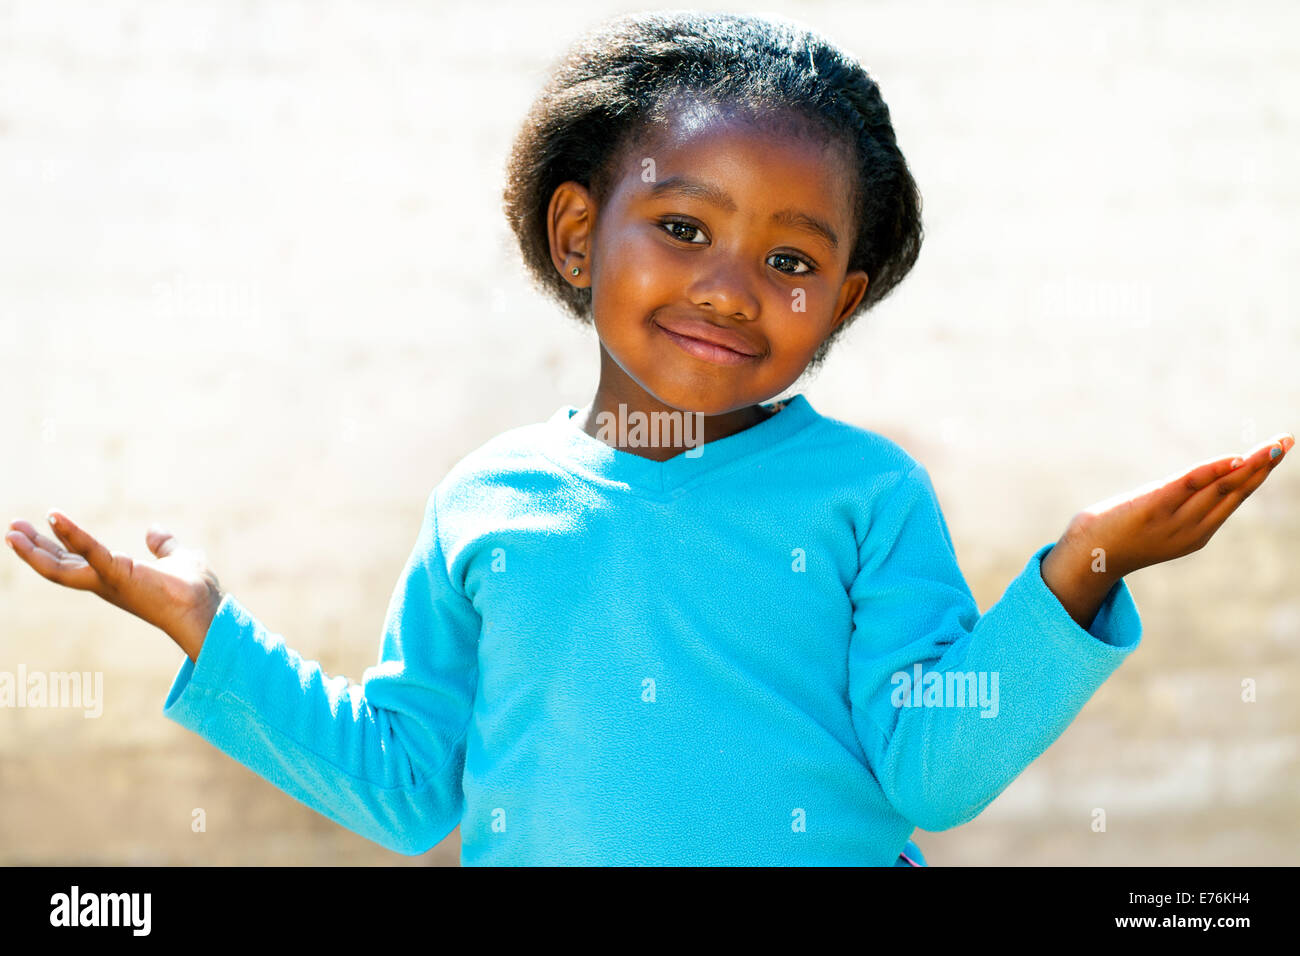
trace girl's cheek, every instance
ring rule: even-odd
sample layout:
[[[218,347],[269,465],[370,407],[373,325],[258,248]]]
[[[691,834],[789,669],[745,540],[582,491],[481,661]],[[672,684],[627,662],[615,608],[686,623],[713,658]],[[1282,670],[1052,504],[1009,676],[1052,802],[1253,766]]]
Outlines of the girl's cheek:
[[[809,357],[819,348],[831,330],[831,323],[828,317],[834,305],[826,296],[813,297],[810,293],[803,302],[803,312],[787,305],[786,313],[782,316],[782,338],[788,351],[805,354]]]
[[[632,230],[623,234],[617,241],[610,243],[604,251],[611,261],[611,271],[623,277],[631,273],[662,269],[664,260],[662,244],[654,242],[652,237],[636,230]]]
[[[661,243],[645,239],[639,239],[629,243],[620,254],[622,272],[633,285],[648,291],[652,289],[674,290],[690,278],[690,270],[680,257],[676,256]]]
[[[680,259],[662,242],[656,240],[653,235],[646,234],[637,237],[634,243],[636,261],[645,267],[664,272],[681,271]]]
[[[608,299],[607,307],[612,307],[622,313],[637,313],[656,308],[680,297],[680,293],[674,291],[674,285],[680,278],[680,270],[675,270],[655,243],[629,237],[606,248],[603,252],[606,258],[596,296],[602,300]]]
[[[798,339],[802,336],[811,340],[819,335],[817,318],[830,307],[821,291],[810,284],[796,283],[787,283],[785,288],[776,290],[773,312],[780,317],[791,338]]]

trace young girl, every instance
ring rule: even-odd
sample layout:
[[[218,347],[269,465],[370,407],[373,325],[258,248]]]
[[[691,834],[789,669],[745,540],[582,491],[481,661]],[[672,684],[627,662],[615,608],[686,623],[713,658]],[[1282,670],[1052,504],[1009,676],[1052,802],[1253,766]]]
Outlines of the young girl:
[[[581,41],[559,65],[529,114],[510,158],[506,208],[529,270],[570,312],[593,325],[601,345],[600,381],[590,402],[500,434],[461,460],[430,493],[418,538],[388,606],[378,662],[358,685],[304,660],[222,588],[201,555],[157,528],[145,538],[154,561],[110,551],[59,511],[49,513],[56,541],[15,520],[5,539],[36,572],[65,587],[91,591],[164,630],[187,653],[162,711],[313,809],[398,853],[423,854],[461,824],[463,864],[923,864],[912,830],[943,830],[971,820],[1052,743],[1139,641],[1142,626],[1124,575],[1199,550],[1295,443],[1285,434],[1240,458],[1217,458],[1076,513],[1058,541],[1037,548],[1000,600],[981,616],[962,574],[927,470],[888,438],[820,414],[802,393],[775,401],[911,269],[921,245],[920,200],[877,87],[858,63],[819,36],[787,22],[717,13],[620,16]],[[646,441],[646,419],[678,425],[667,442]]]

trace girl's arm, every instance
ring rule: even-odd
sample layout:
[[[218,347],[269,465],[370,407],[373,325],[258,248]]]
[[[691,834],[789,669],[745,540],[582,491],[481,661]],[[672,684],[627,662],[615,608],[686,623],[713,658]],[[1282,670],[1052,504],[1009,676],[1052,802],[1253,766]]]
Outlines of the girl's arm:
[[[345,827],[399,853],[416,856],[433,848],[459,823],[463,810],[462,772],[477,675],[478,615],[469,600],[450,583],[438,539],[435,490],[430,496],[421,532],[389,601],[378,664],[366,670],[361,684],[326,675],[315,661],[305,661],[229,595],[217,613],[197,663],[184,662],[164,703],[163,714],[194,732],[303,803]]]
[[[1167,524],[1153,521],[1145,534],[1131,525],[1143,511],[1126,507],[1087,526],[1132,535],[1127,545],[1117,536],[1093,539],[1109,543],[1115,558],[1111,576],[1074,594],[1063,587],[1069,610],[1049,585],[1048,557],[1060,544],[1041,546],[995,604],[981,615],[957,563],[951,539],[926,469],[917,463],[873,508],[869,533],[860,546],[860,570],[851,587],[854,627],[849,650],[849,692],[853,722],[869,766],[891,803],[902,815],[928,831],[944,830],[973,819],[1063,732],[1098,687],[1139,644],[1142,629],[1138,611],[1123,577],[1140,557],[1167,553],[1164,548],[1195,550],[1197,537],[1166,535]],[[1057,569],[1077,568],[1077,556],[1090,553],[1070,537],[1070,551]],[[1238,489],[1258,484],[1254,471]],[[1209,511],[1221,524],[1224,514]]]
[[[326,675],[315,661],[306,661],[260,623],[232,595],[224,593],[205,633],[193,638],[197,655],[185,659],[164,702],[163,712],[301,802],[347,828],[397,852],[413,855],[429,851],[458,824],[463,810],[461,774],[477,675],[478,616],[471,603],[449,581],[438,540],[435,490],[429,498],[419,536],[390,599],[377,666],[367,669],[360,684]],[[60,539],[80,554],[102,546],[68,522]],[[120,578],[118,587],[132,600],[128,578]],[[97,554],[93,562],[112,573]]]

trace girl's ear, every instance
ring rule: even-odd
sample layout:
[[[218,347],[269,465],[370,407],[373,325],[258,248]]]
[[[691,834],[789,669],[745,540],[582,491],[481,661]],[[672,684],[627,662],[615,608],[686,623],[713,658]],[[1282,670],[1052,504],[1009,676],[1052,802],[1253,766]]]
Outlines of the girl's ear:
[[[867,273],[861,270],[855,270],[846,275],[841,287],[836,313],[833,319],[831,330],[836,329],[857,307],[865,294],[869,280]]]
[[[552,195],[548,210],[547,221],[550,252],[554,266],[569,284],[584,288],[590,283],[588,264],[591,236],[595,215],[595,204],[587,188],[575,181],[567,181],[558,185]],[[576,267],[579,271],[577,275],[572,272]]]

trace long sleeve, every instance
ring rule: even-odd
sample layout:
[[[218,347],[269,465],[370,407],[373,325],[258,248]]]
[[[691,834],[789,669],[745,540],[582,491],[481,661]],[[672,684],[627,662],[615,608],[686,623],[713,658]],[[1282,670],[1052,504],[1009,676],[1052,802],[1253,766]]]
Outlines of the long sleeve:
[[[466,740],[475,694],[480,619],[472,604],[450,581],[437,535],[437,488],[430,494],[418,538],[390,599],[377,666],[366,669],[361,684],[324,674],[318,663],[305,660],[259,622],[229,593],[218,608],[196,661],[184,660],[164,703],[163,715],[192,731],[301,802],[343,826],[397,852],[413,856],[431,849],[457,825],[463,812],[462,774]]]
[[[958,565],[950,535],[926,469],[917,463],[873,505],[869,529],[859,545],[859,571],[852,584],[853,628],[848,656],[852,721],[871,768],[895,810],[925,830],[940,831],[972,820],[1064,731],[1085,703],[1141,640],[1141,623],[1135,603],[1123,578],[1111,589],[1088,630],[1077,625],[1042,579],[1041,560],[1053,545],[1042,545],[996,603],[981,615]]]

